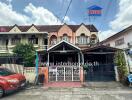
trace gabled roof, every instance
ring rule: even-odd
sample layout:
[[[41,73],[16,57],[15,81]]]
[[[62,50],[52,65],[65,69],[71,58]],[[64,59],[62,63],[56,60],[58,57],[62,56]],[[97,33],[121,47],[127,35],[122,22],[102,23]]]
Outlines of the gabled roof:
[[[37,28],[33,23],[27,31],[32,31],[32,29],[34,29],[33,32],[39,32]]]
[[[58,30],[64,25],[35,25],[33,24],[38,31],[41,32],[58,32]],[[30,28],[31,26],[32,28],[32,25],[28,25],[18,26],[17,24],[17,26],[21,31],[22,32],[27,32]],[[15,26],[0,26],[0,32],[8,32]],[[94,25],[87,25],[83,24],[92,32],[98,32],[98,31],[95,27]],[[74,32],[79,28],[81,24],[79,25],[68,25],[72,30]]]
[[[127,31],[132,30],[132,25],[123,30],[113,35],[99,43],[104,43],[108,41],[116,38],[122,35],[122,34],[126,34]]]
[[[18,26],[18,25],[15,24],[15,25],[11,27],[9,31],[11,31],[15,32],[14,30],[13,29],[17,30],[16,29],[18,30],[16,32],[18,32],[20,31],[21,33],[21,31]]]
[[[64,40],[63,40],[58,43],[54,45],[47,49],[47,51],[49,51],[58,46],[64,43],[67,44],[72,47],[78,50],[82,50],[81,49],[73,44],[68,42]]]

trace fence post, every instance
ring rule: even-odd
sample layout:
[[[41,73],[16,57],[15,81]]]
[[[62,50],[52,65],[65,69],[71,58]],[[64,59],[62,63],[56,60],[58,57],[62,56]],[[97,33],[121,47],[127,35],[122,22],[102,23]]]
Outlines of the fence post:
[[[84,76],[83,67],[80,67],[80,80],[82,84],[84,81]]]
[[[44,68],[44,83],[47,84],[48,82],[48,67],[44,67],[43,70]]]
[[[118,69],[117,71],[117,66],[114,66],[115,74],[115,78],[117,82],[120,81],[119,78]]]

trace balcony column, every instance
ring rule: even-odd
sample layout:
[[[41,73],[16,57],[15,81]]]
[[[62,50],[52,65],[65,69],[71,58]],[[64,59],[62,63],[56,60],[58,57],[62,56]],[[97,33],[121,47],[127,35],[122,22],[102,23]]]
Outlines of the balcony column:
[[[39,35],[38,38],[38,45],[42,46],[43,44],[43,35]]]
[[[11,43],[11,38],[8,38],[8,46],[9,46],[13,45]]]

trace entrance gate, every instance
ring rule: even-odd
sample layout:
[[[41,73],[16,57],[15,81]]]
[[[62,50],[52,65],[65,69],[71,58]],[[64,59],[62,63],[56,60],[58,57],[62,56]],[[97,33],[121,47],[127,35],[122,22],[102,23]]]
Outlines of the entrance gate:
[[[89,66],[89,67],[85,69],[85,81],[114,81],[115,80],[115,76],[114,65],[112,64],[101,64],[103,65],[95,66]]]
[[[80,81],[80,71],[79,67],[75,66],[53,66],[55,67],[50,66],[49,69],[49,80],[50,82],[59,81]]]

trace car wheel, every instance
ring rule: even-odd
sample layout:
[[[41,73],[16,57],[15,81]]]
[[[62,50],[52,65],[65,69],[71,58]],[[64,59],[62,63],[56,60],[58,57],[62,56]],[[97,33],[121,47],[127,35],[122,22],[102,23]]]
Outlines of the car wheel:
[[[3,96],[4,92],[3,88],[1,86],[0,88],[0,98]]]

